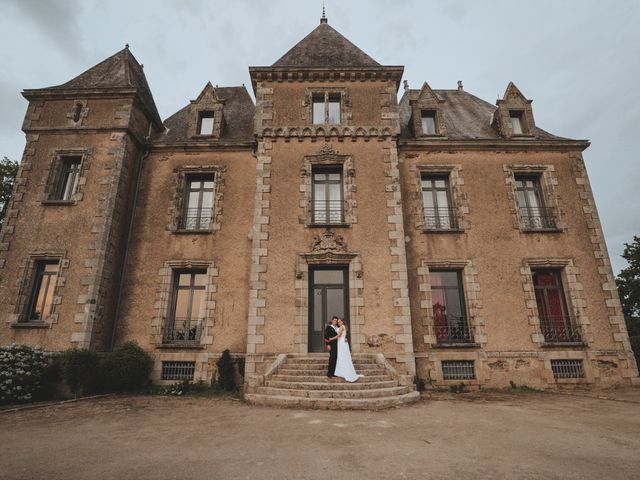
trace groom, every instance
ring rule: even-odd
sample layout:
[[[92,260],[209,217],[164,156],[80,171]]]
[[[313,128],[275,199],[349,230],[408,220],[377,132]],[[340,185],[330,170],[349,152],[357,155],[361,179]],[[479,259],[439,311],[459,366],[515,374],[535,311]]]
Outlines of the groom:
[[[327,345],[327,349],[329,350],[329,361],[328,366],[327,377],[332,378],[334,377],[337,359],[337,338],[338,326],[337,328],[338,316],[333,316],[330,324],[326,326],[324,334],[324,340]]]

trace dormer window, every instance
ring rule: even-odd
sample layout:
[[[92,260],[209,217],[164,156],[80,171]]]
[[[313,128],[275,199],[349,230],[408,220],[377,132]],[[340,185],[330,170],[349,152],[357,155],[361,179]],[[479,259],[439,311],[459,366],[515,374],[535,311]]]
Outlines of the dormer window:
[[[202,112],[199,114],[198,129],[198,135],[212,135],[214,126],[214,112]]]
[[[436,135],[436,112],[432,110],[425,110],[421,112],[421,117],[422,135]]]
[[[520,111],[510,111],[510,118],[513,135],[521,135],[524,133],[523,126],[522,118],[524,113]]]
[[[312,97],[312,120],[314,124],[341,124],[341,94],[325,92],[326,93],[314,94]]]

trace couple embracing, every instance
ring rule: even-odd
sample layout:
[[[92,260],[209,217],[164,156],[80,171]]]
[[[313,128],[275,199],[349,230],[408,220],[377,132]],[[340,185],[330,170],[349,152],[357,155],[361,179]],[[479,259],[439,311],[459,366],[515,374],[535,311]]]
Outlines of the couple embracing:
[[[353,365],[350,349],[346,337],[346,326],[343,318],[333,316],[330,324],[325,329],[324,337],[329,351],[329,360],[327,376],[332,379],[335,376],[343,378],[349,382],[354,382],[364,375],[357,374]]]

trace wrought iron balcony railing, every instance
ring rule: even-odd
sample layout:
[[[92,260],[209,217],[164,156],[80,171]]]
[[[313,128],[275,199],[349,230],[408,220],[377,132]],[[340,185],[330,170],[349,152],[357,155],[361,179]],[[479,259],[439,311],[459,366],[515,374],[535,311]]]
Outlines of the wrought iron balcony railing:
[[[430,230],[450,230],[458,228],[454,209],[449,207],[424,207],[424,215],[425,227]]]
[[[530,230],[545,230],[557,228],[557,223],[555,217],[555,210],[551,207],[522,207],[520,210],[520,214],[524,228]]]
[[[459,317],[448,315],[446,315],[446,323],[442,325],[438,324],[438,319],[434,319],[435,321],[434,330],[437,342],[440,344],[455,343],[473,343],[473,330],[468,324],[466,317]]]
[[[313,223],[324,224],[338,224],[344,222],[343,204],[342,200],[313,200]]]
[[[545,343],[577,343],[582,341],[581,330],[570,317],[561,315],[546,315],[540,317],[540,329],[545,339]]]
[[[170,345],[184,345],[191,346],[199,344],[203,326],[203,318],[176,318],[172,320],[169,320],[165,326],[163,334],[163,344]]]
[[[181,230],[209,230],[212,218],[212,214],[210,209],[202,209],[194,208],[192,209],[187,209],[179,219],[177,227]]]

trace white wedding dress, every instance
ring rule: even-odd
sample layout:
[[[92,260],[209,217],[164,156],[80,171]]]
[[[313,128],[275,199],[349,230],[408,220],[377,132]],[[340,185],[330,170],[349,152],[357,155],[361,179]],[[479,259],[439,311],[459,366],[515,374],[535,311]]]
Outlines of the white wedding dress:
[[[357,374],[353,365],[349,344],[346,341],[346,327],[337,340],[337,359],[335,372],[335,376],[343,378],[349,382],[354,382],[364,375]]]

